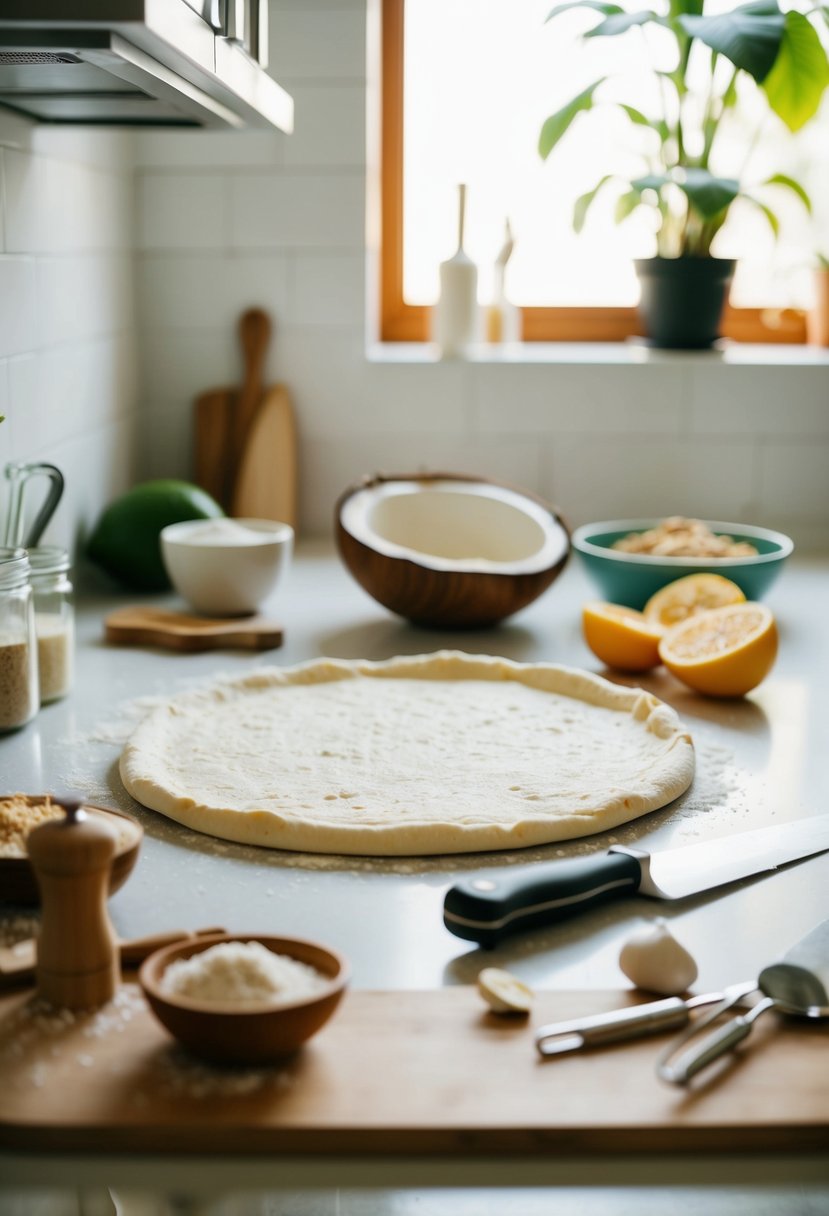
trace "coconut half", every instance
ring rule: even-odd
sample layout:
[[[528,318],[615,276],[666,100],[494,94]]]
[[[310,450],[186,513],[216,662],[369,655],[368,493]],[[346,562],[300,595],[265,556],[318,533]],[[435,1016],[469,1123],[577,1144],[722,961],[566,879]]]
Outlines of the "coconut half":
[[[570,550],[569,531],[552,506],[535,496],[499,483],[460,474],[411,474],[367,477],[348,489],[337,502],[335,524],[340,555],[350,572],[370,595],[390,610],[418,624],[431,627],[470,628],[492,625],[525,607],[549,587],[565,565]]]

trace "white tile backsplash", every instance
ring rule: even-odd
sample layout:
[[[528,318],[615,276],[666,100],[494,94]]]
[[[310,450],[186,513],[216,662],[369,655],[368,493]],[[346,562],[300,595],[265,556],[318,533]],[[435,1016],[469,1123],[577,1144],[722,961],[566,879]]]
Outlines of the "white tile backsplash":
[[[36,343],[37,323],[37,286],[36,263],[34,258],[0,256],[0,357],[19,354],[32,349]]]
[[[548,479],[544,491],[574,525],[593,520],[686,514],[702,518],[744,522],[756,517],[756,445],[736,439],[721,440],[715,444],[698,439],[633,436],[552,436]]]
[[[323,168],[364,166],[366,159],[365,116],[366,104],[365,89],[351,85],[327,86],[309,86],[301,85],[292,89],[295,106],[295,125],[293,134],[284,144],[284,158],[287,167],[310,167]]]
[[[686,380],[681,368],[668,365],[645,366],[634,364],[609,369],[606,365],[580,365],[556,364],[517,366],[508,364],[475,365],[472,373],[476,419],[482,431],[490,433],[535,433],[555,435],[588,433],[630,435],[678,434],[683,428],[686,412],[684,401]]]
[[[0,428],[0,469],[11,459],[53,461],[66,475],[66,492],[45,539],[71,545],[88,529],[107,500],[126,488],[135,475],[135,433],[138,397],[132,259],[135,240],[132,138],[128,133],[80,128],[44,129],[17,116],[0,114],[4,255],[0,257],[0,412],[8,416]],[[0,532],[4,532],[6,508],[5,478],[0,478]]]
[[[293,280],[294,291],[288,318],[293,323],[312,326],[344,325],[362,331],[364,313],[363,300],[366,275],[366,260],[363,253],[318,252],[310,250],[294,258]]]
[[[760,474],[763,513],[768,527],[793,528],[801,521],[816,524],[822,521],[829,531],[829,439],[804,441],[778,440],[773,443],[764,442],[761,449]],[[825,532],[823,542],[825,549],[827,536]]]
[[[132,211],[133,177],[123,172],[107,173],[95,167],[56,160],[7,147],[3,151],[6,206],[5,242],[7,251],[13,253],[78,253],[82,251],[128,249],[132,243]]]
[[[360,250],[364,247],[365,220],[364,215],[365,185],[362,175],[287,171],[281,174],[239,172],[230,177],[230,245],[242,249],[295,248],[342,248]]]
[[[136,267],[138,300],[143,324],[147,329],[186,328],[213,328],[235,332],[240,313],[253,306],[265,308],[273,317],[284,318],[289,311],[290,253],[269,252],[253,255],[232,253],[148,254],[138,259]]]
[[[275,77],[289,89],[300,80],[364,80],[366,75],[365,34],[365,7],[340,6],[332,3],[329,7],[319,10],[314,6],[283,10],[277,7],[271,15],[269,34],[270,69]]]
[[[829,436],[829,366],[729,367],[718,366],[693,368],[689,375],[689,403],[691,426],[695,432],[713,434]]]
[[[158,249],[198,249],[209,251],[224,243],[227,228],[229,179],[220,173],[190,173],[172,172],[168,174],[152,173],[139,175],[136,182],[138,209],[138,247],[145,250]]]
[[[82,341],[94,336],[132,330],[134,323],[132,258],[121,253],[108,255],[97,254],[40,258],[37,262],[38,344],[45,346],[53,344]]]

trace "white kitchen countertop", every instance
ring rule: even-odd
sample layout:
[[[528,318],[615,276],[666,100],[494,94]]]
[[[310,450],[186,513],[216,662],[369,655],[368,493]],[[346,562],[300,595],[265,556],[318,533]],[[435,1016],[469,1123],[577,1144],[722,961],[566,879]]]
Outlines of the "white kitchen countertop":
[[[829,795],[829,765],[826,761],[829,714],[829,557],[792,558],[767,600],[777,617],[781,642],[777,665],[762,686],[742,702],[716,702],[692,694],[663,671],[623,682],[647,687],[675,707],[695,738],[698,772],[691,790],[676,803],[608,834],[508,855],[390,860],[323,858],[274,852],[211,840],[137,806],[121,787],[116,768],[122,742],[151,699],[165,697],[219,673],[242,673],[262,664],[286,665],[320,656],[375,659],[452,648],[528,661],[546,660],[602,671],[580,637],[580,604],[595,595],[575,556],[557,583],[534,604],[497,629],[476,633],[437,633],[416,628],[391,616],[357,586],[328,545],[311,541],[300,546],[291,569],[265,611],[285,625],[285,644],[278,650],[256,655],[233,651],[187,656],[156,649],[110,647],[103,642],[102,618],[111,608],[138,601],[134,596],[98,595],[84,602],[78,620],[78,668],[74,692],[64,701],[44,708],[28,728],[0,740],[0,785],[8,791],[77,791],[89,799],[131,810],[144,825],[145,837],[137,869],[109,906],[121,937],[222,923],[231,931],[280,933],[317,938],[341,949],[352,961],[356,987],[421,988],[472,982],[482,965],[505,966],[535,987],[611,989],[628,986],[616,963],[622,942],[641,918],[662,915],[699,964],[698,992],[750,977],[829,913],[829,853],[693,899],[666,905],[635,897],[595,909],[558,926],[517,936],[492,952],[483,952],[449,934],[442,924],[443,894],[458,873],[534,860],[586,854],[615,842],[640,845],[689,843],[826,811]],[[171,594],[149,602],[170,607],[185,607]]]

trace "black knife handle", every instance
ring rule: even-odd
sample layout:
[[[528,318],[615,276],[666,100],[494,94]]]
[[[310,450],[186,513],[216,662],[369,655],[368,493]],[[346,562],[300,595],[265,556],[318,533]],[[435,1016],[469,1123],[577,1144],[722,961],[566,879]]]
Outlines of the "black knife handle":
[[[480,874],[458,882],[447,892],[444,903],[444,924],[454,935],[490,948],[513,933],[547,925],[609,900],[635,893],[639,887],[642,873],[640,861],[628,852],[610,852],[593,856]]]

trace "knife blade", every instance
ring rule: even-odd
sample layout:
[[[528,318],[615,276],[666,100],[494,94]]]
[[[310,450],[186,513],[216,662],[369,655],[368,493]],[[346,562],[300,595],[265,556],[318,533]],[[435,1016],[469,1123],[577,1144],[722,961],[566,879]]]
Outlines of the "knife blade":
[[[446,928],[455,935],[490,949],[515,932],[541,927],[613,899],[638,895],[667,900],[681,899],[829,850],[829,813],[674,849],[651,852],[614,844],[605,854],[487,872],[464,879],[452,886],[445,895],[443,916]]]

